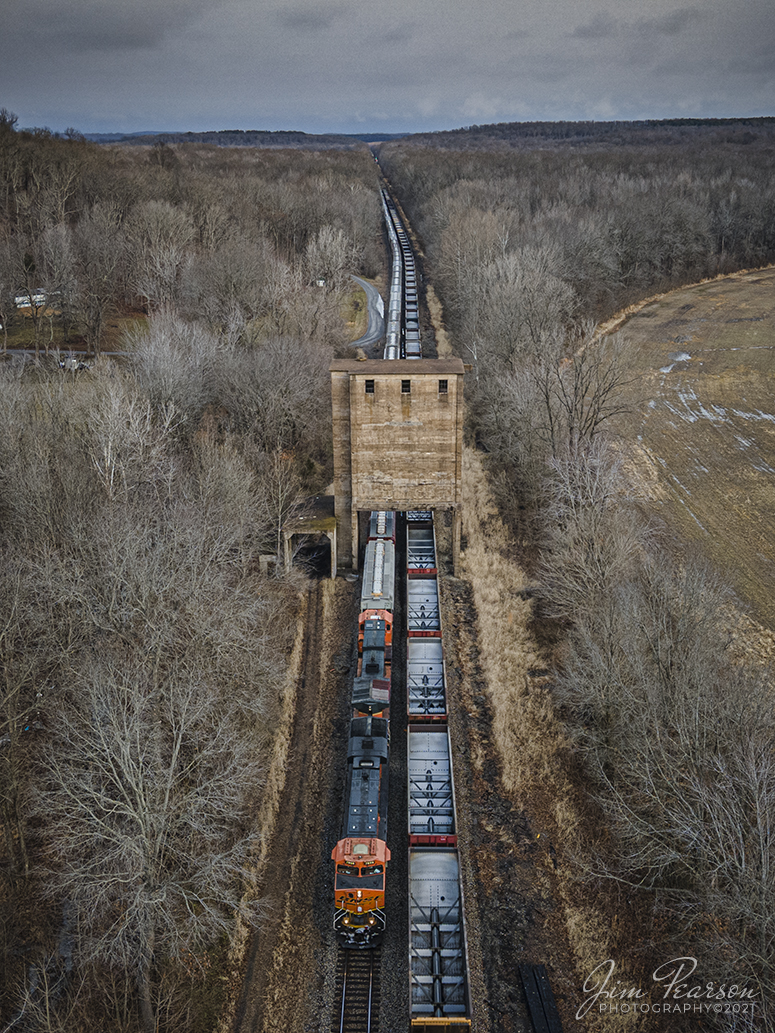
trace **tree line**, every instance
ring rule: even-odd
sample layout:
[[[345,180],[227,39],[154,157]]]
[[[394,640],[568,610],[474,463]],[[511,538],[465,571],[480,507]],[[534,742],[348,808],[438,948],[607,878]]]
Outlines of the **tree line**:
[[[610,442],[605,428],[622,407],[620,388],[628,378],[618,337],[599,338],[596,324],[631,302],[659,291],[720,273],[770,263],[775,255],[775,203],[768,138],[715,137],[712,147],[681,125],[682,143],[592,147],[482,151],[422,148],[410,141],[383,145],[380,157],[424,244],[426,273],[435,281],[458,352],[473,365],[466,390],[470,439],[487,453],[492,486],[524,561],[537,579],[536,611],[551,642],[554,703],[581,760],[587,795],[601,817],[601,827],[580,832],[574,847],[577,874],[593,888],[607,879],[647,897],[658,947],[697,956],[709,981],[750,986],[758,993],[754,1029],[775,1029],[770,1003],[775,997],[775,787],[772,671],[741,655],[730,596],[716,572],[651,527],[622,471],[627,442]],[[721,1028],[739,1028],[739,1015],[710,1017]]]
[[[516,122],[469,126],[453,130],[411,135],[410,141],[414,146],[473,151],[491,151],[495,149],[526,149],[568,147],[590,149],[652,146],[656,144],[682,147],[700,142],[707,147],[730,143],[747,144],[758,142],[770,144],[775,127],[775,119],[770,117],[728,118],[688,118],[605,121],[594,121]]]

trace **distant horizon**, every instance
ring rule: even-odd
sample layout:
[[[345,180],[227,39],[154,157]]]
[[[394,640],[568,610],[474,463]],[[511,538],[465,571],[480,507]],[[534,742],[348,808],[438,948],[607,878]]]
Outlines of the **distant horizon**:
[[[18,118],[17,129],[23,131],[47,130],[57,135],[63,135],[71,129],[89,139],[108,137],[119,139],[141,137],[230,133],[265,133],[269,134],[296,133],[311,136],[373,137],[375,142],[382,139],[439,133],[462,132],[476,128],[485,129],[491,126],[504,125],[557,124],[623,124],[697,121],[702,122],[733,122],[755,120],[775,120],[775,114],[709,115],[680,114],[629,118],[556,118],[504,119],[493,121],[475,122],[448,127],[396,130],[359,128],[344,130],[327,129],[311,130],[296,127],[268,128],[252,126],[248,128],[231,125],[220,128],[193,128],[126,130],[111,128],[97,130],[85,129],[75,123],[58,129],[47,123],[23,125],[18,113],[14,111]]]

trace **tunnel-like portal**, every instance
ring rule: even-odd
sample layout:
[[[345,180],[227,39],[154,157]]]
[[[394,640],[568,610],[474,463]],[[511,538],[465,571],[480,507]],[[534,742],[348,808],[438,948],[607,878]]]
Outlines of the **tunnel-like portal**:
[[[337,539],[336,522],[332,496],[318,496],[304,500],[283,523],[284,567],[289,570],[295,558],[312,572],[320,574],[329,573],[332,578],[336,576],[337,567],[336,560]],[[329,545],[323,549],[324,541]]]

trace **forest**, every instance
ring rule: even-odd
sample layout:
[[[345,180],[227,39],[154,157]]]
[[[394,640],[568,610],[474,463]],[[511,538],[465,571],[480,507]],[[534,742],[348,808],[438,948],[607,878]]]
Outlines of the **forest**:
[[[775,126],[773,117],[731,118],[686,118],[659,119],[661,120],[517,122],[470,126],[454,130],[412,135],[412,145],[441,149],[476,151],[553,149],[557,148],[592,149],[667,145],[672,147],[701,144],[707,148],[731,143],[745,145],[764,140],[771,142]]]
[[[626,472],[629,445],[606,431],[622,409],[621,387],[629,381],[619,336],[600,335],[597,326],[638,299],[733,270],[765,266],[775,260],[775,192],[772,129],[709,126],[698,131],[660,126],[661,139],[606,146],[603,131],[589,148],[551,146],[511,150],[488,142],[486,127],[441,136],[434,149],[409,140],[383,144],[379,157],[423,242],[425,273],[438,292],[453,341],[473,370],[466,384],[468,434],[483,455],[502,518],[509,529],[502,562],[518,561],[532,575],[533,627],[540,634],[550,674],[547,708],[562,729],[577,770],[573,808],[586,819],[557,831],[590,900],[625,891],[645,916],[639,935],[670,957],[693,955],[718,988],[734,975],[757,990],[757,1018],[750,1029],[775,1030],[775,839],[773,669],[741,655],[732,617],[734,599],[720,574],[651,520]],[[530,705],[519,683],[509,690],[499,686],[504,764],[519,767],[524,735],[512,716]],[[739,1029],[740,1016],[719,1017],[719,1029]]]
[[[17,131],[14,116],[4,110],[0,124],[0,290],[5,353],[0,370],[0,659],[3,681],[0,709],[0,914],[0,1024],[26,1030],[212,1030],[222,1004],[224,961],[237,916],[249,926],[262,919],[254,891],[256,861],[266,830],[259,819],[274,807],[267,776],[278,733],[303,574],[262,571],[260,557],[276,555],[283,518],[303,495],[323,489],[331,477],[329,362],[348,337],[343,313],[350,271],[374,275],[384,263],[375,164],[365,147],[360,153],[233,150],[205,146],[101,148],[78,137]],[[86,360],[87,369],[61,362],[71,349]]]

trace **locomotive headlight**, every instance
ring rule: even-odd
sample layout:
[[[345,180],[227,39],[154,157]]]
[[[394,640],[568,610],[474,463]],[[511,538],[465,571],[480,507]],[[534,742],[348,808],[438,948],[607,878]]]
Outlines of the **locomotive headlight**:
[[[349,917],[347,916],[345,916],[342,921],[344,925],[349,925],[350,921]]]
[[[376,920],[373,916],[369,916],[368,923],[372,927],[375,923],[376,925]]]

